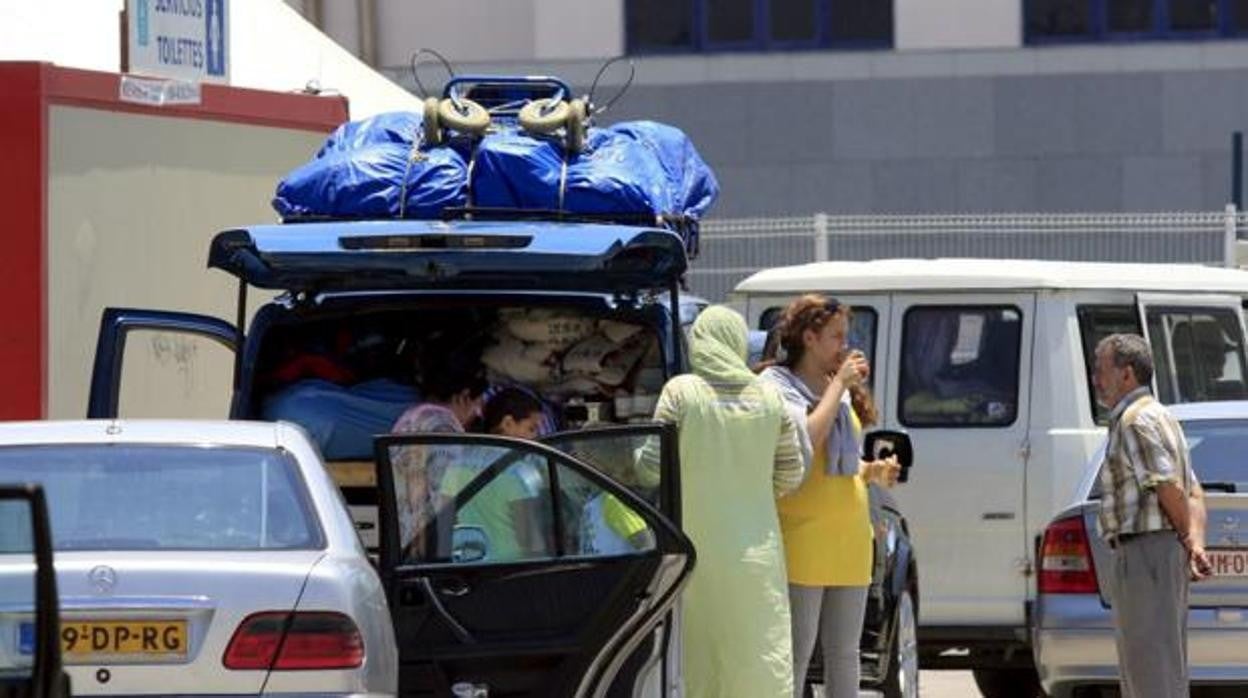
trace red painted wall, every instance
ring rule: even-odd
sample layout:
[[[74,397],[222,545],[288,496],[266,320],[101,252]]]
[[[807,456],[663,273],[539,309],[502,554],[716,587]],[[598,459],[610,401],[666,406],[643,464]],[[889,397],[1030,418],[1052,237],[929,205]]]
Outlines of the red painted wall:
[[[38,418],[44,415],[45,337],[44,261],[46,177],[46,107],[43,98],[43,65],[29,63],[0,63],[0,239],[0,349],[0,419]]]

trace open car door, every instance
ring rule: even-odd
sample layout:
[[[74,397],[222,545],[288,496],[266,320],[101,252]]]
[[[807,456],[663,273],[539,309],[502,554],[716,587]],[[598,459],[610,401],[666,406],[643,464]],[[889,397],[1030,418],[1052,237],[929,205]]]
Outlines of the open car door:
[[[680,471],[676,425],[657,423],[640,425],[606,425],[556,433],[543,437],[541,441],[595,468],[649,503],[677,527],[681,526]],[[614,680],[608,696],[636,696],[678,695],[683,682],[680,672],[681,639],[675,611],[669,611],[663,620],[629,657]],[[656,448],[661,450],[663,468],[640,471],[635,466],[639,454]],[[619,529],[619,534],[628,534],[627,520],[616,519],[607,530],[608,535]]]
[[[381,506],[381,565],[399,644],[401,694],[419,696],[449,696],[459,683],[491,695],[561,697],[606,696],[635,649],[650,638],[677,597],[694,564],[693,544],[654,506],[589,463],[542,444],[506,438],[457,434],[384,435],[376,440]],[[657,483],[670,459],[663,438],[638,439],[638,449],[616,465],[640,482]]]
[[[70,694],[70,682],[62,667],[59,625],[59,604],[53,560],[51,530],[43,490],[39,485],[0,485],[0,637],[15,639],[13,645],[7,640],[0,644],[0,698],[67,698]]]
[[[93,369],[87,413],[87,418],[150,417],[198,417],[225,418],[229,410],[234,381],[227,378],[233,373],[238,332],[234,325],[214,317],[177,312],[122,308],[106,308],[102,316]],[[122,385],[129,369],[135,374]]]
[[[1245,356],[1245,331],[1240,298],[1228,295],[1202,294],[1137,294],[1141,325],[1155,357],[1154,392],[1164,404],[1248,399],[1248,363]]]

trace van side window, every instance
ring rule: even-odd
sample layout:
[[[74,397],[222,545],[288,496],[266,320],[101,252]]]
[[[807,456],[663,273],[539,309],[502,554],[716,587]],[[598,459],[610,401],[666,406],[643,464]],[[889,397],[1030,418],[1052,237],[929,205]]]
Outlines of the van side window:
[[[878,324],[878,314],[872,306],[866,305],[851,306],[852,313],[849,330],[848,343],[851,348],[861,350],[874,368],[875,354]],[[759,330],[769,331],[778,323],[784,310],[783,306],[767,308],[760,316],[759,323]],[[874,377],[878,371],[873,369],[870,379],[874,385]]]
[[[1147,308],[1148,331],[1154,357],[1158,399],[1167,404],[1204,401],[1245,399],[1248,393],[1239,319],[1231,310],[1215,308],[1151,307]]]
[[[1112,334],[1121,333],[1142,334],[1137,309],[1135,305],[1081,305],[1076,309],[1080,329],[1092,414],[1097,424],[1107,424],[1109,409],[1102,406],[1097,403],[1091,378],[1095,363],[1095,348],[1102,339]]]
[[[903,322],[902,353],[900,384],[900,422],[910,427],[979,427],[1008,426],[1014,422],[1017,414],[1022,316],[1018,308],[1011,306],[916,306],[906,312]]]

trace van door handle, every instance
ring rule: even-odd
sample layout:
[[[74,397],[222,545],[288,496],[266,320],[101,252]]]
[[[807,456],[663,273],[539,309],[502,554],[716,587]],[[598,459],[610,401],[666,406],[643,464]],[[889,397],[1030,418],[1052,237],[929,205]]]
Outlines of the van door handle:
[[[987,521],[1007,521],[1014,520],[1016,516],[1014,512],[987,512],[982,515],[982,520]]]

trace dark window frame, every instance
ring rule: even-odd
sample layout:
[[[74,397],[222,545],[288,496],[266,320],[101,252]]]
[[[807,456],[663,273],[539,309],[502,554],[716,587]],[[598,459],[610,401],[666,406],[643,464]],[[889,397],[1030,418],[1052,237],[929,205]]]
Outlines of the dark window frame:
[[[1244,28],[1236,28],[1232,14],[1234,0],[1217,0],[1217,15],[1215,25],[1209,30],[1176,30],[1169,27],[1170,11],[1169,4],[1171,0],[1153,0],[1152,26],[1149,30],[1141,32],[1112,31],[1109,26],[1109,4],[1113,0],[1083,0],[1090,10],[1089,30],[1086,34],[1052,35],[1036,34],[1032,32],[1028,21],[1033,5],[1044,0],[1023,0],[1023,10],[1021,20],[1024,45],[1051,45],[1173,40],[1178,41],[1226,39],[1248,36],[1248,16]]]
[[[1091,321],[1090,315],[1099,311],[1113,310],[1117,312],[1126,311],[1135,321],[1135,333],[1143,337],[1143,333],[1138,306],[1133,303],[1089,303],[1076,305],[1076,320],[1079,328],[1081,353],[1084,359],[1085,377],[1089,398],[1089,407],[1094,423],[1103,426],[1108,424],[1109,407],[1098,409],[1098,405],[1092,375],[1095,362],[1095,344],[1092,345],[1090,354],[1085,348]]]
[[[1020,306],[1010,303],[939,304],[914,304],[906,308],[901,320],[901,342],[899,348],[897,394],[895,413],[899,424],[911,429],[1004,429],[1012,427],[1019,422],[1020,406],[1026,404],[1022,394],[1024,335],[1025,313]],[[1012,311],[1018,314],[1018,354],[1016,358],[1014,382],[1014,407],[1011,419],[1007,422],[978,423],[946,422],[914,423],[906,418],[903,389],[906,384],[905,355],[906,347],[911,346],[909,339],[910,327],[908,321],[915,310],[930,311]]]
[[[627,31],[629,7],[625,6],[625,40],[626,52],[631,55],[673,55],[719,52],[776,52],[824,49],[850,50],[893,49],[896,40],[895,0],[884,0],[894,5],[889,9],[894,21],[888,37],[880,39],[834,39],[829,27],[835,5],[843,0],[811,0],[815,5],[815,37],[809,40],[776,40],[771,37],[771,0],[744,0],[751,5],[754,19],[754,30],[751,39],[741,41],[719,42],[710,39],[707,7],[713,0],[688,0],[691,5],[691,41],[686,45],[665,46],[641,44]]]

